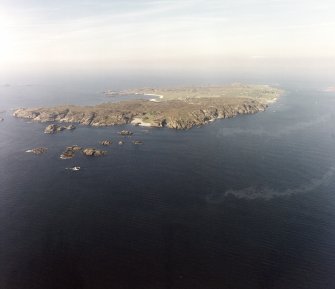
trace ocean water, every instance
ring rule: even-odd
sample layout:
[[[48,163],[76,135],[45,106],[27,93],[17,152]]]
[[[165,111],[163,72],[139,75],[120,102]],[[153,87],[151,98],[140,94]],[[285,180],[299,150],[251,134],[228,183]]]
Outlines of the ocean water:
[[[91,289],[122,288],[142,289],[232,289],[281,288],[335,289],[335,93],[323,92],[324,84],[288,81],[277,81],[278,85],[287,92],[264,112],[220,121],[186,131],[125,126],[101,128],[78,126],[76,130],[53,135],[42,134],[45,124],[33,123],[11,117],[11,108],[66,103],[92,104],[108,101],[100,92],[109,87],[99,84],[89,86],[18,84],[0,87],[0,110],[7,110],[1,116],[6,120],[0,124],[0,289],[86,288]],[[76,144],[85,147],[99,147],[98,141],[108,139],[115,141],[103,158],[87,158],[79,154],[71,160],[60,160],[59,156],[66,146]],[[116,144],[121,138],[117,132],[127,128],[134,132],[134,137],[126,138],[123,147]],[[24,152],[36,146],[49,147],[46,154],[37,156]],[[75,173],[64,168],[79,165],[81,170]],[[137,139],[143,141],[143,145],[135,146],[130,142]]]

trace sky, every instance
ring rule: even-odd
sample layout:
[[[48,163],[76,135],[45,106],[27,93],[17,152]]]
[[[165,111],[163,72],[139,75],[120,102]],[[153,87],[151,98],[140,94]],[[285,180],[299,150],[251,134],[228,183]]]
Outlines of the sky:
[[[192,69],[199,67],[239,66],[243,63],[271,63],[277,65],[293,63],[298,65],[307,61],[333,66],[335,58],[335,1],[331,0],[145,0],[102,0],[98,1],[88,0],[0,0],[0,67],[2,71],[17,69],[29,69],[41,67],[69,67],[82,64],[92,68],[121,67],[167,67],[172,69],[182,67]]]

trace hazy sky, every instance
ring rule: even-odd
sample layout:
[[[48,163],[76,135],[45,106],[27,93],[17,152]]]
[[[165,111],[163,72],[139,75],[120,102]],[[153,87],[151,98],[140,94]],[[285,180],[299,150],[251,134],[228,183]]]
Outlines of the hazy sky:
[[[335,59],[335,0],[162,0],[158,1],[124,0],[82,0],[0,0],[0,67],[5,69],[44,65],[71,65],[75,63],[84,63],[94,66],[103,66],[162,65],[171,66],[200,64],[207,65],[215,65],[236,59],[316,59]]]

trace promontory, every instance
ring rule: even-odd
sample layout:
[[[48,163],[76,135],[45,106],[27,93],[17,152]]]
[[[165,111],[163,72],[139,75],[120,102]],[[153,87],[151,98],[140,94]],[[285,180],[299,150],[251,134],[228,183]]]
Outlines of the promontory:
[[[131,123],[137,125],[160,127],[166,127],[178,129],[188,129],[195,126],[199,126],[217,119],[230,118],[242,114],[251,114],[263,111],[282,94],[282,90],[266,85],[254,85],[232,84],[231,85],[219,86],[184,87],[163,89],[149,88],[134,89],[116,92],[117,95],[138,95],[138,98],[145,98],[151,97],[151,99],[124,100],[119,102],[99,104],[94,106],[86,106],[68,105],[52,107],[28,108],[22,108],[17,110],[12,114],[16,117],[42,122],[75,123],[99,127],[126,124]]]

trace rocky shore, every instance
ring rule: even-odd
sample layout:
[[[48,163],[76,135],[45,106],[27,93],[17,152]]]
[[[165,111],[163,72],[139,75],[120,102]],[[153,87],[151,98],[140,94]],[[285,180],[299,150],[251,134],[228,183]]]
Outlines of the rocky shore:
[[[74,130],[76,127],[73,125],[65,126],[61,126],[56,124],[53,124],[49,125],[45,128],[44,133],[48,134],[52,134],[60,132],[64,130]]]
[[[170,94],[169,99],[160,101],[139,100],[123,101],[116,103],[109,103],[92,106],[77,106],[71,105],[46,108],[22,108],[15,111],[12,116],[20,118],[28,119],[41,122],[74,123],[98,127],[136,123],[136,125],[142,125],[156,127],[165,127],[177,129],[188,129],[193,127],[202,125],[214,120],[234,117],[240,114],[253,114],[265,110],[269,104],[275,100],[280,95],[281,91],[267,86],[255,87],[251,86],[248,93],[248,87],[244,87],[243,93],[236,94],[223,93],[214,97],[201,97],[172,99]]]

